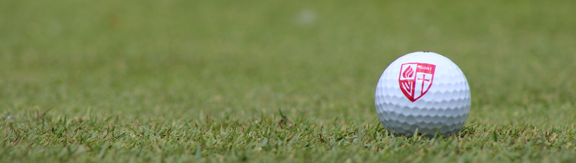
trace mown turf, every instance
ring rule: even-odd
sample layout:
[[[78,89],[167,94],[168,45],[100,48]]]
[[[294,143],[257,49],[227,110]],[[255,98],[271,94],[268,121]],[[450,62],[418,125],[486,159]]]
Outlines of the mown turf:
[[[9,0],[0,2],[0,138],[0,162],[192,162],[196,161],[215,162],[247,161],[262,162],[457,162],[570,162],[576,160],[576,112],[576,34],[575,3],[571,1],[451,1],[427,2],[319,1],[141,1],[28,1]],[[472,92],[472,107],[467,122],[459,135],[446,138],[400,137],[390,136],[380,125],[375,114],[373,96],[377,80],[388,64],[403,54],[420,50],[433,51],[447,56],[460,66],[469,81]],[[288,118],[283,121],[280,111]]]

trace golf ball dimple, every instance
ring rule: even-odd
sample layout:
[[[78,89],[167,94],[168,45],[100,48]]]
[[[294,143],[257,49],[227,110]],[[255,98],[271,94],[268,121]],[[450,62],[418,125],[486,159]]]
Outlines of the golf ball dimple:
[[[471,103],[470,89],[467,81],[464,75],[457,65],[447,58],[437,53],[420,51],[407,54],[393,61],[384,71],[377,84],[375,95],[375,99],[376,111],[381,122],[385,129],[392,133],[399,135],[410,135],[414,134],[417,128],[419,134],[434,135],[439,130],[442,135],[446,136],[457,134],[464,124],[468,115]]]

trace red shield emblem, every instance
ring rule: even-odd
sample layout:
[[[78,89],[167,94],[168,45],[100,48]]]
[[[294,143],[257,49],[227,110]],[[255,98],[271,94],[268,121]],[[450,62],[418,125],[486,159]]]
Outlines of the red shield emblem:
[[[405,63],[401,65],[401,69],[399,77],[399,86],[403,93],[409,100],[413,102],[417,100],[425,94],[426,94],[432,85],[434,76],[435,69],[435,65],[426,63]]]

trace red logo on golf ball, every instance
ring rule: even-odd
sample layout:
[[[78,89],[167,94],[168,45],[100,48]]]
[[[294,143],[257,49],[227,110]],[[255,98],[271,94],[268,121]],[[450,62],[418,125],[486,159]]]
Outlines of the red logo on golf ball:
[[[417,100],[423,96],[429,90],[432,85],[434,76],[435,69],[436,65],[425,63],[405,63],[401,65],[401,69],[399,77],[399,86],[403,93],[409,100],[413,102]]]

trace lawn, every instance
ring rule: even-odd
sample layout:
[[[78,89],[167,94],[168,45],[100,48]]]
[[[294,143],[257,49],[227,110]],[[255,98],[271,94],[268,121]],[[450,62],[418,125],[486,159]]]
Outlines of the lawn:
[[[146,0],[136,1],[5,0],[0,3],[0,162],[331,162],[573,162],[576,158],[576,111],[576,76],[576,3],[568,0],[546,1],[455,1],[451,0],[411,2],[389,1],[223,1]],[[423,50],[436,52],[449,58],[459,66],[467,77],[471,89],[472,105],[467,121],[459,135],[445,138],[408,137],[390,135],[381,125],[375,112],[374,95],[377,82],[384,69],[395,59],[406,53]]]

